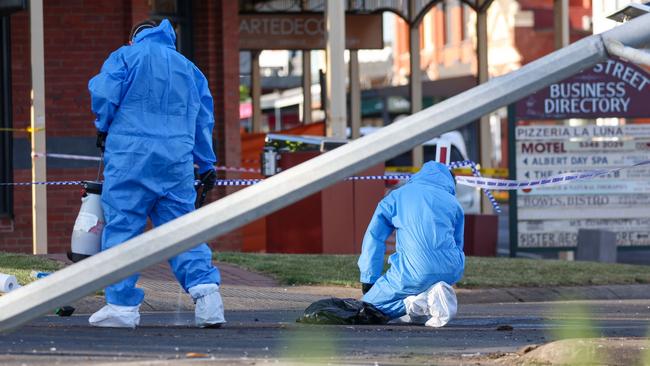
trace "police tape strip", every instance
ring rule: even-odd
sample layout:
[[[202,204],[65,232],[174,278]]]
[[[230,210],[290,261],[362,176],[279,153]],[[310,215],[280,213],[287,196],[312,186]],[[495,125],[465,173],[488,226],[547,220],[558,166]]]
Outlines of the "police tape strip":
[[[63,186],[76,185],[80,185],[84,182],[82,181],[43,181],[39,182],[18,182],[8,183],[4,182],[0,183],[0,186],[21,186],[44,185]]]
[[[482,177],[477,167],[477,164],[470,160],[464,160],[466,161],[453,162],[448,165],[450,170],[459,168],[469,166],[471,170],[474,177],[478,178]],[[492,205],[496,213],[501,213],[501,209],[497,201],[491,192],[487,188],[483,188],[483,191]],[[456,178],[456,182],[460,184],[459,178],[463,178],[460,176]]]
[[[638,163],[613,169],[608,169],[594,170],[583,172],[558,174],[544,179],[523,181],[517,180],[460,176],[456,177],[457,183],[469,186],[486,189],[495,190],[514,190],[537,187],[538,186],[550,186],[567,184],[576,181],[590,179],[627,169],[629,169],[645,165],[650,165],[650,160],[646,160]]]
[[[401,180],[406,180],[410,179],[412,175],[408,174],[399,174],[397,175],[389,175],[367,176],[352,176],[345,179],[346,180]]]
[[[53,158],[64,159],[73,160],[96,161],[100,161],[101,159],[100,157],[92,156],[75,155],[67,154],[45,153],[47,154],[37,153],[33,153],[32,156],[37,157],[42,157],[44,156]]]
[[[226,171],[234,172],[255,173],[260,174],[260,169],[253,168],[237,167],[219,166],[215,166],[215,170]]]
[[[350,181],[380,180],[406,180],[410,179],[411,175],[379,175],[377,176],[354,176],[346,178],[345,180]],[[225,180],[215,180],[215,186],[246,186],[255,184],[260,182],[265,179],[227,179]],[[199,185],[200,181],[195,181],[195,185]]]
[[[22,132],[31,133],[35,132],[44,131],[46,127],[38,127],[34,128],[30,127],[20,128],[10,128],[2,127],[1,129],[0,127],[0,132]]]
[[[57,186],[62,185],[79,185],[83,183],[83,181],[44,181],[40,182],[20,182],[8,183],[4,182],[0,183],[0,186],[20,186],[43,185],[53,185]],[[215,186],[246,186],[255,184],[264,180],[262,179],[220,179],[215,181]],[[346,180],[406,180],[410,178],[410,175],[384,175],[382,176],[355,176],[346,178]],[[195,185],[201,184],[199,180],[195,181]]]
[[[479,176],[475,177],[459,176],[455,177],[458,184],[489,190],[514,190],[545,185],[547,186],[565,184],[575,181],[589,179],[608,174],[625,169],[628,169],[644,165],[650,165],[650,160],[646,160],[632,165],[613,169],[603,170],[596,170],[578,173],[566,173],[539,180],[523,181],[480,177],[480,173],[476,170],[474,162],[468,161],[450,163],[450,170],[461,166],[474,165],[474,170]],[[4,182],[0,182],[0,186],[19,186],[42,185],[77,185],[82,183],[82,181],[44,181],[42,182],[16,182],[10,183]],[[407,174],[401,174],[398,175],[356,176],[346,178],[346,180],[408,180],[413,175]],[[264,179],[226,179],[216,181],[215,185],[251,185],[261,181]]]
[[[385,171],[391,174],[410,174],[417,173],[420,168],[411,166],[386,166]],[[501,178],[508,178],[508,168],[486,168],[480,167],[479,172],[484,175]],[[472,175],[472,170],[468,167],[453,167],[449,169],[454,170],[454,173],[461,175]]]
[[[412,174],[397,174],[395,175],[356,176],[346,178],[345,180],[359,181],[368,180],[409,180]],[[225,180],[215,180],[215,186],[245,186],[254,184],[259,182],[263,179],[227,179]],[[10,183],[0,183],[0,186],[19,186],[42,185],[53,185],[57,186],[64,185],[78,185],[82,183],[81,181],[61,181],[59,182],[32,182]],[[99,161],[99,157],[86,156],[63,154],[55,154],[49,153],[44,156],[56,158],[87,160],[92,160]],[[474,175],[480,177],[479,173],[474,162],[468,160],[466,161],[454,162],[448,165],[450,169],[467,166],[471,166]],[[496,212],[501,212],[500,207],[491,193],[486,189],[483,190],[492,204]],[[195,185],[200,184],[200,181],[195,181]]]
[[[567,184],[575,181],[591,179],[626,169],[629,169],[645,165],[650,165],[650,160],[646,160],[632,165],[611,169],[594,170],[576,173],[565,173],[538,180],[532,180],[524,181],[503,179],[487,178],[481,177],[475,163],[468,160],[466,161],[454,162],[448,165],[450,169],[468,166],[472,169],[474,177],[460,176],[456,176],[456,183],[482,189],[494,207],[496,212],[501,212],[500,208],[490,190],[513,190],[543,186],[549,186]],[[81,181],[52,181],[50,182],[34,182],[0,183],[0,186],[15,186],[48,185],[62,186],[69,185],[78,185],[82,183]],[[346,178],[346,180],[406,180],[410,178],[411,174],[402,174],[398,175],[362,176],[355,176]],[[217,180],[214,186],[245,186],[254,184],[263,180],[261,179],[227,179],[225,180]]]
[[[345,180],[407,180],[411,178],[411,174],[390,174],[388,175],[362,175],[345,178]],[[261,179],[223,179],[215,181],[215,186],[239,186],[252,185],[263,180]],[[450,170],[465,166],[469,166],[476,177],[481,177],[481,174],[476,167],[476,163],[470,160],[464,160],[451,163],[448,165]],[[484,188],[483,191],[494,208],[494,212],[501,213],[501,207],[490,191]],[[200,184],[200,181],[194,181],[195,185]]]
[[[102,158],[97,156],[76,155],[70,154],[48,153],[44,154],[40,153],[33,153],[32,155],[36,157],[41,157],[45,156],[51,158],[63,159],[72,160],[95,161],[99,162]],[[215,166],[215,169],[221,171],[239,172],[250,173],[260,173],[260,169],[253,168],[239,167],[219,166]]]

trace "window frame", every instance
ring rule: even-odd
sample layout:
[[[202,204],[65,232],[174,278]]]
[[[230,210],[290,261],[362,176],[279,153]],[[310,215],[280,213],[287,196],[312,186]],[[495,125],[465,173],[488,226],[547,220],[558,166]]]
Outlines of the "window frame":
[[[0,16],[0,73],[1,77],[0,86],[0,127],[5,128],[12,128],[12,117],[13,115],[12,106],[11,57],[10,15]],[[13,133],[10,131],[0,131],[0,182],[13,182]],[[13,202],[14,194],[12,186],[0,186],[0,218],[13,218]]]
[[[157,12],[155,8],[155,2],[152,3],[152,9],[150,15],[151,19],[158,21],[160,21],[166,18],[171,22],[174,27],[177,34],[176,46],[178,51],[188,59],[194,61],[194,55],[193,32],[192,0],[175,0],[176,13],[161,12]],[[179,33],[177,28],[181,28]]]

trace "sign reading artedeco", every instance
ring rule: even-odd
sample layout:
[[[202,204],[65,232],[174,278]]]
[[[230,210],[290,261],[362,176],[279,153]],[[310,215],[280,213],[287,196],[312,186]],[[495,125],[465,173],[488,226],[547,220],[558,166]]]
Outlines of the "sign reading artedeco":
[[[616,117],[646,117],[650,115],[648,104],[650,97],[650,77],[647,72],[635,65],[618,59],[610,59],[563,81],[552,85],[519,101],[517,105],[517,118],[522,119],[557,119],[580,118]]]
[[[322,14],[314,14],[240,14],[239,36],[240,40],[240,49],[259,50],[286,49],[325,49],[325,20]],[[367,15],[346,15],[345,33],[346,37],[346,49],[383,49],[382,20],[381,14],[369,14]]]

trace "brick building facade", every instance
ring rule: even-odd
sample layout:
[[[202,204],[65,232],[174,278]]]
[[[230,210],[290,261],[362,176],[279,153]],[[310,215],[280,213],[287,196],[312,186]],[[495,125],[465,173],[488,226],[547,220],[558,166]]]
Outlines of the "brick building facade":
[[[503,75],[518,69],[522,66],[554,51],[554,0],[494,0],[487,11],[488,43],[488,71],[491,77]],[[436,80],[467,76],[474,76],[478,74],[476,21],[478,17],[472,8],[460,0],[444,0],[433,6],[423,18],[419,26],[420,38],[420,67],[425,80]],[[395,16],[395,38],[393,64],[394,80],[397,84],[407,84],[410,71],[409,40],[409,29],[405,21]],[[591,35],[591,0],[569,0],[569,13],[570,41],[574,42],[581,38]],[[497,112],[494,116],[501,119],[500,128],[492,130],[494,140],[500,140],[492,157],[494,166],[506,167],[508,153],[507,122],[504,108],[501,113]],[[477,144],[468,146],[468,150],[478,150]]]
[[[88,80],[97,73],[108,54],[127,42],[132,23],[148,18],[174,17],[175,14],[157,12],[156,4],[170,4],[178,12],[183,6],[189,13],[179,17],[185,24],[179,29],[191,42],[191,58],[208,78],[215,103],[215,127],[214,136],[217,155],[220,163],[235,166],[240,162],[239,110],[238,2],[223,0],[172,1],[130,0],[99,0],[95,1],[75,0],[44,0],[44,26],[46,121],[47,152],[96,155],[94,118],[90,110],[90,100],[87,88]],[[13,119],[13,128],[28,128],[30,121],[30,72],[29,11],[19,11],[10,16],[10,36]],[[48,251],[52,253],[67,250],[74,221],[80,205],[80,189],[76,186],[49,186],[48,191]],[[13,188],[13,205],[11,214],[0,216],[0,251],[28,252],[32,251],[31,190],[26,187]],[[48,158],[47,180],[51,181],[60,180],[94,180],[97,175],[97,164]],[[28,133],[13,132],[13,181],[22,182],[31,180],[30,146]],[[220,249],[236,250],[241,248],[241,236],[236,232],[217,240]],[[225,191],[217,191],[212,199]]]
[[[554,29],[553,0],[494,0],[488,11],[488,47],[489,71],[491,76],[499,76],[512,71],[555,50],[554,39]],[[476,14],[470,7],[459,0],[444,0],[433,7],[423,18],[419,28],[420,40],[421,69],[430,80],[435,80],[472,74],[477,75],[476,42]],[[399,82],[407,82],[410,71],[409,56],[409,32],[407,23],[396,17],[394,55],[394,71]],[[572,42],[591,34],[591,0],[569,0],[570,37]]]

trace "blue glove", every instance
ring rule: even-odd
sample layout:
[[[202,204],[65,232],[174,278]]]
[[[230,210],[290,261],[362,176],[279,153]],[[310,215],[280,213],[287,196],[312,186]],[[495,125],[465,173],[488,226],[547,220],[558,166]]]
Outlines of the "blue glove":
[[[99,148],[102,153],[106,152],[105,151],[105,149],[107,134],[109,133],[105,132],[98,131],[97,134],[96,146]]]

